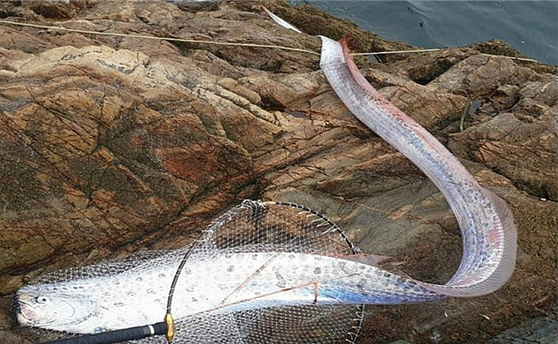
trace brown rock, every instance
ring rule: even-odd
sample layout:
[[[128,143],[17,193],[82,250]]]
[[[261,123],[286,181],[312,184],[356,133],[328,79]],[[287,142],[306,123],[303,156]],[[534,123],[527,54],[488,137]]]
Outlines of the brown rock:
[[[462,133],[453,135],[452,139],[460,141],[458,145],[469,145],[468,156],[497,171],[513,181],[517,187],[539,197],[556,200],[558,196],[555,182],[550,181],[557,175],[557,163],[555,151],[557,144],[555,128],[551,123],[535,120],[529,123],[520,122],[513,114],[507,113],[497,116],[491,120],[470,128]],[[517,158],[521,159],[522,163],[518,164]]]
[[[468,95],[472,98],[477,98],[485,96],[493,92],[501,85],[516,85],[521,87],[530,81],[536,81],[544,79],[545,77],[526,67],[519,66],[509,58],[496,56],[474,55],[450,67],[449,71],[441,75],[429,84],[436,88],[454,93]]]
[[[504,111],[509,109],[516,104],[519,99],[519,87],[514,85],[506,85],[496,89],[490,97],[492,103],[495,110],[500,111]]]
[[[108,257],[118,257],[145,249],[167,249],[186,245],[216,216],[245,198],[285,200],[307,205],[335,220],[364,251],[393,256],[407,274],[429,281],[443,282],[450,278],[460,261],[460,240],[456,222],[438,190],[406,159],[353,118],[328,85],[319,68],[317,55],[274,49],[117,37],[1,25],[0,32],[0,282],[0,342],[26,342],[28,336],[9,330],[10,294],[31,277],[61,268],[92,263]],[[405,340],[420,343],[484,342],[496,334],[537,314],[556,311],[556,144],[555,120],[557,91],[555,76],[543,72],[549,68],[523,66],[505,57],[491,57],[478,54],[485,48],[500,52],[498,41],[488,44],[427,54],[385,58],[386,63],[372,65],[363,59],[358,61],[372,83],[407,113],[429,129],[459,157],[482,185],[492,189],[508,201],[517,221],[521,256],[513,279],[499,292],[480,298],[401,306],[370,307],[360,343]],[[35,10],[32,4],[2,4],[2,11],[15,19],[49,24],[52,17],[63,27],[148,36],[281,45],[319,51],[319,40],[313,36],[296,34],[274,24],[260,12],[260,3],[248,2],[176,5],[168,2],[124,1],[75,1]],[[350,34],[357,49],[402,49],[403,45],[389,42],[307,6],[292,8],[273,0],[270,8],[305,31],[337,38]],[[495,113],[471,112],[464,120],[465,131],[459,132],[460,119],[469,97]]]
[[[457,95],[438,92],[430,87],[423,86],[411,81],[400,87],[391,90],[391,94],[383,92],[394,104],[407,113],[412,113],[414,118],[418,123],[426,128],[430,128],[441,121],[448,121],[453,120],[459,117],[465,108],[466,102],[465,98]]]
[[[75,7],[68,1],[30,1],[29,5],[32,10],[39,15],[45,18],[58,19],[67,19],[72,17],[75,13]]]

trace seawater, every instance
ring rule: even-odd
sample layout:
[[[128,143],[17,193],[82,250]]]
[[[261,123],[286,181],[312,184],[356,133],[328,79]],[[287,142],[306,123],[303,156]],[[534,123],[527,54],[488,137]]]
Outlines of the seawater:
[[[558,1],[522,0],[489,1],[471,0],[436,1],[418,0],[399,0],[383,1],[379,0],[355,1],[291,0],[289,4],[310,4],[337,16],[351,20],[361,28],[375,33],[386,39],[393,40],[425,48],[437,48],[461,46],[473,43],[495,39],[503,40],[524,54],[541,62],[558,65],[557,37],[558,27]]]

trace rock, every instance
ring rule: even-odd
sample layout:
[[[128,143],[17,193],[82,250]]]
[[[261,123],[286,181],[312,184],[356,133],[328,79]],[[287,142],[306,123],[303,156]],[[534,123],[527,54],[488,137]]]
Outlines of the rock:
[[[422,126],[429,129],[436,124],[440,124],[441,121],[446,122],[457,119],[463,111],[466,105],[466,99],[461,96],[447,93],[437,92],[429,87],[423,86],[412,81],[409,81],[400,87],[392,88],[392,93],[384,88],[381,93],[389,98],[394,104],[405,112],[414,114],[414,119]]]
[[[493,92],[502,85],[516,85],[520,87],[531,81],[539,81],[550,78],[550,75],[541,75],[529,68],[520,66],[508,58],[496,56],[477,55],[473,55],[452,66],[447,73],[442,74],[429,84],[430,85],[439,89],[459,94],[464,94],[473,98],[477,98],[485,96]]]
[[[45,18],[56,19],[68,19],[75,15],[75,6],[68,6],[70,1],[30,1],[29,5],[32,10],[39,15]]]
[[[520,98],[513,110],[519,114],[526,115],[527,120],[532,117],[547,121],[554,118],[558,97],[558,92],[556,80],[551,80],[545,83],[534,83],[528,82],[520,91]]]
[[[519,99],[519,93],[520,87],[513,85],[506,85],[496,89],[490,97],[494,108],[497,111],[504,111],[509,109],[516,104]]]
[[[425,85],[444,73],[451,67],[461,61],[477,53],[475,50],[468,48],[455,48],[429,53],[412,54],[413,59],[407,59],[393,63],[393,67],[389,67],[391,71],[396,65],[399,70],[397,73],[406,75],[412,80],[420,84]]]
[[[557,175],[557,161],[555,151],[557,144],[555,128],[551,123],[534,119],[530,122],[525,123],[518,119],[511,113],[503,113],[488,121],[467,129],[462,133],[452,135],[451,140],[459,141],[458,146],[468,145],[468,157],[482,163],[514,181],[516,187],[538,197],[555,200],[558,196],[558,192],[555,182],[551,182],[552,177]],[[517,157],[521,157],[522,164],[517,163]],[[450,147],[456,143],[451,142]]]
[[[534,319],[515,328],[506,331],[489,342],[489,344],[525,344],[529,343],[546,344],[550,344],[558,342],[558,321],[552,319],[548,317],[540,317]]]
[[[147,249],[167,249],[185,246],[216,216],[246,198],[284,200],[304,204],[332,218],[364,251],[391,256],[401,269],[416,278],[442,283],[451,277],[461,259],[458,225],[436,187],[411,163],[356,120],[336,97],[319,69],[318,55],[275,49],[150,39],[166,37],[212,41],[289,46],[319,52],[319,40],[311,35],[295,33],[275,25],[260,10],[260,2],[228,2],[204,4],[102,0],[47,3],[42,7],[36,2],[2,3],[0,9],[10,20],[58,25],[69,28],[126,34],[139,33],[143,38],[106,36],[0,24],[0,300],[0,342],[29,342],[29,334],[12,330],[9,319],[11,294],[31,278],[57,269],[86,264]],[[361,343],[403,340],[415,343],[485,342],[500,333],[544,312],[556,312],[556,133],[554,129],[557,93],[556,76],[545,72],[553,68],[482,55],[485,49],[508,51],[504,44],[493,43],[426,54],[386,57],[381,64],[372,64],[364,59],[356,60],[369,80],[397,105],[434,133],[465,165],[482,184],[502,196],[509,204],[517,221],[521,254],[512,280],[497,293],[480,298],[413,305],[370,307],[361,335]],[[336,38],[349,34],[356,49],[367,50],[409,48],[358,30],[355,26],[307,6],[290,7],[281,1],[268,1],[269,8],[308,33]],[[464,132],[458,129],[469,99],[483,104],[464,118]]]

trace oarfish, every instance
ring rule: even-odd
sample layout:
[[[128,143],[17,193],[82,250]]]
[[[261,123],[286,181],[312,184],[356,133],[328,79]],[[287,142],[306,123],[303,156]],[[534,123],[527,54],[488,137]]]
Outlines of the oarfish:
[[[209,312],[226,314],[237,311],[296,305],[359,304],[392,304],[427,301],[452,296],[456,297],[481,295],[495,291],[508,280],[514,268],[516,244],[516,231],[511,214],[505,202],[489,191],[481,187],[452,154],[424,129],[381,96],[367,82],[338,42],[323,37],[321,67],[334,90],[349,109],[364,123],[414,162],[442,191],[456,217],[462,232],[463,242],[463,259],[455,275],[444,285],[430,284],[384,270],[378,266],[362,263],[353,257],[277,251],[272,248],[254,250],[250,246],[216,250],[208,254],[194,251],[183,269],[174,294],[173,311],[175,319],[185,321],[189,316]],[[16,317],[22,325],[76,333],[91,333],[149,324],[162,320],[172,279],[185,250],[179,250],[144,262],[125,271],[99,273],[64,282],[43,283],[24,286],[16,294]]]

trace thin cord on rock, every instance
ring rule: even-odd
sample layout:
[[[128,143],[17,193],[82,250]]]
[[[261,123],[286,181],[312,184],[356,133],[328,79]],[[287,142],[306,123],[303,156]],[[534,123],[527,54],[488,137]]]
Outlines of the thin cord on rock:
[[[4,20],[0,20],[0,24],[12,25],[37,28],[51,30],[57,30],[62,31],[106,36],[129,37],[144,39],[159,40],[172,41],[188,43],[207,44],[233,46],[265,48],[280,49],[290,51],[300,52],[320,56],[320,53],[306,49],[283,46],[275,45],[269,45],[252,43],[224,42],[201,40],[179,38],[167,37],[160,37],[108,32],[102,32],[86,30],[65,28],[65,27],[26,23]],[[365,53],[351,53],[355,56],[380,55],[411,53],[442,51],[447,48],[432,48],[430,49],[400,50],[396,51],[371,52]],[[515,57],[511,56],[482,53],[480,55],[489,56],[496,56],[507,57],[515,60],[522,61],[542,63],[534,59]]]
[[[320,53],[304,49],[277,45],[269,45],[252,43],[224,42],[201,40],[166,37],[160,37],[141,35],[119,33],[107,32],[102,32],[67,28],[56,26],[42,25],[38,24],[24,23],[5,20],[0,20],[0,24],[5,24],[37,28],[43,29],[65,31],[86,34],[90,34],[106,36],[129,37],[144,39],[159,40],[183,42],[187,43],[208,44],[234,46],[266,48],[273,48],[291,51],[301,52],[311,54],[318,56],[321,54]]]

